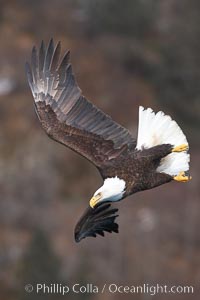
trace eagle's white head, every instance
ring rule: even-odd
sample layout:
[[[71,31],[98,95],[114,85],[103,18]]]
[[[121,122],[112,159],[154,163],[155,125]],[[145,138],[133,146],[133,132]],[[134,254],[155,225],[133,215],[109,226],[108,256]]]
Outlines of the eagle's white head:
[[[117,177],[109,178],[108,178],[104,180],[104,184],[96,191],[90,201],[90,206],[93,208],[98,204],[101,202],[108,201],[117,201],[121,200],[125,191],[125,188],[126,184],[124,180],[119,178],[116,176]]]

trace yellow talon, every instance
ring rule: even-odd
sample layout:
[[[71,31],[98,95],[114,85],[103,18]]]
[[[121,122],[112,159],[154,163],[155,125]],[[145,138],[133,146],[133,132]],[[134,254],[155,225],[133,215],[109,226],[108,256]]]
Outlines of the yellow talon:
[[[172,152],[179,152],[188,151],[189,148],[188,144],[182,144],[178,146],[177,146],[172,149]]]
[[[193,178],[191,176],[187,176],[186,177],[185,172],[180,172],[178,175],[173,177],[174,180],[181,182],[186,182],[191,180]]]

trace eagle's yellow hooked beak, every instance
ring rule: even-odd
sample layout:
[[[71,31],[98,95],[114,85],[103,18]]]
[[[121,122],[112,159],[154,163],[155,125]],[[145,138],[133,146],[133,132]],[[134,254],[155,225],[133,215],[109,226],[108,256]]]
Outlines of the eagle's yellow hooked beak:
[[[101,198],[101,194],[97,194],[97,195],[92,197],[89,203],[90,207],[93,208],[94,208]]]

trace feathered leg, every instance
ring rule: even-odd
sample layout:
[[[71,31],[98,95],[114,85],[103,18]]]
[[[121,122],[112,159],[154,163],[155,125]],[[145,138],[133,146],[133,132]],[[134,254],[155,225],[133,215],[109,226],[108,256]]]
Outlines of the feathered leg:
[[[144,149],[141,150],[137,152],[138,158],[144,159],[149,161],[149,160],[153,161],[157,161],[158,159],[158,164],[160,160],[172,152],[173,148],[173,146],[169,144],[161,144],[163,145],[158,145],[150,148]]]

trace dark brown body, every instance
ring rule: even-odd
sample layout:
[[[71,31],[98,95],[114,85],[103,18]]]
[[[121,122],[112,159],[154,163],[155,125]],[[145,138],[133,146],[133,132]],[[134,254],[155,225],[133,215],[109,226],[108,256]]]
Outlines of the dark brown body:
[[[156,170],[159,165],[162,158],[171,153],[173,146],[169,144],[163,144],[148,149],[138,150],[131,148],[125,150],[120,156],[117,160],[111,160],[107,166],[102,170],[100,170],[103,178],[113,177],[116,176],[121,179],[124,179],[126,183],[126,191],[123,198],[133,193],[144,190],[153,188],[155,187],[171,181],[173,177],[167,174],[163,173],[158,173]]]

